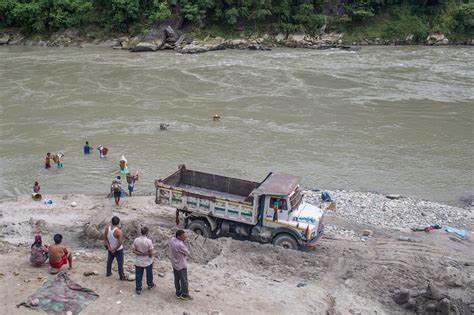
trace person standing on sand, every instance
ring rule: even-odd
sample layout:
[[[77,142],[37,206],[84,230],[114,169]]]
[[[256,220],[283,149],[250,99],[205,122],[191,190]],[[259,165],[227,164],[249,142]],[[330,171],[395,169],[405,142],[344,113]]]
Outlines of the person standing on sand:
[[[120,280],[126,280],[123,269],[124,260],[123,249],[123,234],[119,226],[120,220],[117,216],[113,216],[111,221],[111,225],[106,227],[103,235],[105,245],[108,251],[108,256],[106,270],[106,276],[108,277],[112,275],[112,263],[115,257],[117,260],[119,276]]]
[[[89,143],[87,140],[86,143],[84,147],[84,154],[89,155],[91,152],[92,147],[88,145],[90,144]]]
[[[59,272],[60,268],[67,263],[69,264],[69,270],[73,269],[72,262],[72,257],[71,252],[67,250],[65,246],[61,244],[63,238],[61,234],[54,234],[54,240],[55,244],[48,247],[50,269],[51,274],[55,274]]]
[[[116,206],[118,207],[119,205],[122,192],[121,178],[120,176],[116,176],[118,177],[112,181],[111,188],[111,193],[113,194]]]
[[[48,152],[45,159],[45,168],[47,169],[51,168],[51,154]]]
[[[144,271],[146,270],[146,278],[148,289],[152,289],[156,287],[153,281],[153,245],[151,240],[147,237],[149,230],[147,227],[141,227],[141,236],[135,239],[132,246],[133,252],[136,256],[135,263],[135,268],[136,276],[135,274],[136,286],[136,292],[139,296],[142,291],[142,280]]]
[[[175,236],[171,238],[169,245],[171,253],[171,261],[173,269],[174,274],[174,278],[176,293],[177,298],[183,300],[190,300],[194,299],[189,295],[188,287],[187,268],[187,258],[189,255],[189,251],[183,242],[188,238],[183,230],[177,230]]]
[[[138,172],[136,172],[135,175],[127,174],[127,181],[129,175],[131,176],[131,180],[129,184],[128,185],[129,196],[131,197],[134,190],[134,187],[135,183],[138,179]]]

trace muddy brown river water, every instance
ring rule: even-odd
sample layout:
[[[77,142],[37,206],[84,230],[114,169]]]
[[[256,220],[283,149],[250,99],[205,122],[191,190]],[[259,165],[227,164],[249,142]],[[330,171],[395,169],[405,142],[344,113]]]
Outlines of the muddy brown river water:
[[[128,159],[129,169],[140,171],[141,177],[136,187],[136,192],[153,192],[153,179],[172,173],[180,163],[189,168],[260,181],[271,171],[284,172],[302,176],[302,187],[340,189],[394,193],[454,204],[461,198],[473,195],[474,161],[474,49],[469,47],[365,47],[358,52],[275,49],[269,52],[221,51],[195,55],[164,53],[137,54],[100,48],[64,48],[0,47],[0,197],[9,197],[30,192],[34,181],[39,180],[44,194],[66,192],[107,193],[111,181],[118,172],[118,160],[123,154]],[[64,151],[63,169],[44,170],[44,156],[48,152]],[[110,149],[107,159],[100,159],[97,150],[90,156],[83,156],[82,147],[86,140],[94,146],[102,144]],[[160,131],[160,123],[170,123],[168,131]],[[218,123],[211,120],[215,113],[222,117]]]

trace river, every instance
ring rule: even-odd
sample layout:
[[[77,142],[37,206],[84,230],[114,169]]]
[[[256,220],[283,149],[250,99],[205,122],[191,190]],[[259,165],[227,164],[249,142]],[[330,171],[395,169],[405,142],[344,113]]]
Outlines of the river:
[[[112,179],[118,172],[118,162],[122,154],[127,158],[130,170],[139,170],[141,175],[136,187],[137,192],[152,192],[154,179],[165,176],[184,164],[189,168],[235,177],[261,181],[269,171],[301,175],[303,187],[393,193],[447,203],[456,203],[460,198],[473,195],[474,117],[474,49],[470,47],[406,47],[364,47],[358,52],[277,49],[267,52],[238,51],[226,50],[194,55],[184,55],[163,52],[138,54],[101,48],[68,48],[0,47],[0,197],[10,197],[31,192],[34,181],[40,181],[42,194],[61,193],[107,193]],[[64,151],[63,169],[44,170],[45,153]],[[101,143],[110,149],[107,159],[100,159],[96,151],[90,156],[84,156],[82,150],[85,140],[96,146]],[[160,131],[160,123],[170,123],[168,131]],[[221,116],[219,123],[212,120],[214,113]]]

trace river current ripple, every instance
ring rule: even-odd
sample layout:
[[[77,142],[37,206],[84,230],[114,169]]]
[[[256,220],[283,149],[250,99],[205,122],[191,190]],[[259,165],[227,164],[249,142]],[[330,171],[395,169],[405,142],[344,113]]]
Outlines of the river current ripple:
[[[9,197],[30,192],[34,181],[39,180],[44,194],[64,192],[75,193],[107,193],[111,181],[118,171],[118,160],[123,154],[128,159],[130,170],[140,170],[141,177],[136,187],[137,192],[153,192],[153,180],[173,172],[179,164],[186,164],[188,168],[259,181],[270,171],[288,173],[302,176],[302,187],[385,192],[455,204],[460,198],[473,196],[474,116],[474,51],[471,47],[365,47],[359,52],[277,49],[267,52],[235,51],[228,50],[195,55],[168,53],[135,54],[107,49],[0,47],[0,197]],[[44,156],[47,151],[65,153],[63,170],[43,170]],[[87,139],[92,145],[103,144],[111,150],[108,159],[100,160],[97,153],[85,157],[81,147]],[[169,131],[160,131],[159,123],[170,123]],[[211,121],[214,113],[223,117],[219,123]]]

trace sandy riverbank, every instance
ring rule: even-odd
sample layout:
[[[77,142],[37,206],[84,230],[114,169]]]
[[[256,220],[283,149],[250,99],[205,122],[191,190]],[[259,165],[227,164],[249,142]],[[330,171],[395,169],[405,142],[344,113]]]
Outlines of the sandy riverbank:
[[[282,313],[287,314],[391,314],[408,312],[393,301],[394,292],[402,287],[412,290],[424,289],[430,281],[452,300],[452,313],[456,307],[461,314],[474,308],[474,280],[473,211],[412,199],[390,200],[381,195],[351,192],[331,192],[339,205],[336,211],[327,213],[325,237],[317,251],[308,253],[286,250],[267,245],[224,238],[213,240],[192,236],[188,245],[192,254],[189,275],[191,293],[195,299],[187,302],[175,300],[173,286],[173,277],[167,257],[167,241],[174,228],[174,211],[154,205],[154,196],[141,196],[124,199],[121,207],[117,209],[111,200],[103,196],[71,195],[45,196],[54,200],[52,205],[34,202],[28,195],[0,201],[0,282],[0,313],[33,314],[32,310],[15,307],[50,277],[47,267],[34,268],[29,265],[29,244],[35,231],[40,230],[48,243],[56,232],[65,235],[65,244],[73,250],[75,267],[71,274],[72,279],[96,291],[101,297],[85,309],[84,314],[149,314],[159,312],[169,314],[209,314],[213,313],[234,314]],[[134,295],[134,282],[121,282],[104,276],[106,255],[100,242],[93,239],[92,227],[101,227],[113,214],[121,217],[126,237],[126,266],[133,267],[133,259],[129,245],[141,224],[149,225],[156,248],[155,266],[156,290],[144,292],[141,296]],[[467,235],[464,240],[440,230],[431,233],[413,232],[408,228],[428,222],[435,224],[451,224],[465,229]],[[318,204],[318,193],[307,192],[307,200]],[[99,271],[99,275],[87,277],[82,273],[94,270]],[[402,225],[403,216],[409,217],[407,226]],[[370,230],[371,236],[363,237],[364,230]],[[77,203],[77,207],[70,207],[73,201]]]

